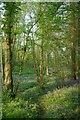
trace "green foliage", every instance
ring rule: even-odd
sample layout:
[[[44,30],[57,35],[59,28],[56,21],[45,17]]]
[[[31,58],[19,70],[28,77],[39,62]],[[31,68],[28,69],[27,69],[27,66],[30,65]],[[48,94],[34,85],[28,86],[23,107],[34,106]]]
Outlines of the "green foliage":
[[[78,89],[78,85],[77,85],[76,81],[63,81],[58,78],[53,80],[52,78],[46,78],[45,81],[46,83],[43,90],[41,90],[39,86],[28,86],[32,88],[28,89],[24,89],[24,85],[22,84],[21,88],[26,91],[24,91],[17,94],[19,95],[13,100],[10,99],[9,95],[7,95],[7,91],[3,96],[3,117],[6,118],[39,118],[37,117],[46,118],[75,118],[76,116],[79,117],[79,110],[78,106],[79,106],[78,100],[78,96],[80,93]],[[33,82],[29,83],[32,84]],[[20,97],[21,96],[23,97]]]
[[[10,3],[12,2],[5,2],[4,4],[5,12],[3,20],[4,25],[3,29],[4,28],[5,33],[9,34],[7,33],[11,32],[8,26],[12,27],[11,28],[11,30],[16,20],[14,19],[16,19],[15,15],[18,13],[19,9],[20,2],[16,3],[17,2]],[[5,26],[5,24],[6,24],[6,25]]]
[[[36,73],[34,68],[25,66],[26,68],[25,70],[24,65],[21,72],[21,74],[25,75],[26,73],[29,77],[29,75],[34,74]],[[17,64],[16,66],[14,66],[13,70],[13,74],[18,74],[20,70],[20,68]]]
[[[2,117],[2,101],[0,96],[0,120],[1,120]],[[1,96],[1,95],[0,95]]]
[[[15,99],[11,101],[6,103],[7,104],[3,104],[3,118],[36,118],[37,117],[37,113],[36,104],[30,103],[29,102],[24,100],[24,99],[20,97],[16,97]]]
[[[18,66],[14,66],[13,71],[14,75],[15,74],[17,73],[18,75],[19,71],[19,67]]]
[[[40,100],[40,105],[43,106],[44,114],[45,112],[44,116],[41,117],[48,118],[76,118],[80,117],[79,113],[79,109],[80,110],[78,106],[79,106],[78,99],[78,91],[79,93],[78,86],[76,85],[72,86],[74,87],[70,87],[66,88],[68,87],[64,87],[61,89],[57,89],[51,92],[49,91],[46,95],[42,96],[42,98]]]
[[[34,88],[32,87],[37,86],[38,83],[37,82],[33,82],[31,81],[30,83],[26,82],[27,83],[22,85],[24,86],[19,87],[19,91],[23,91],[28,89],[29,88]]]
[[[39,86],[34,86],[36,87],[31,88],[26,91],[24,91],[24,93],[22,95],[23,98],[27,100],[36,102],[37,103],[39,98],[41,97],[42,93],[42,91]]]
[[[4,24],[2,33],[3,32],[7,34],[9,33],[9,37],[11,37],[11,42],[12,62],[13,67],[12,70],[13,74],[14,92],[18,81],[17,82],[19,76],[20,77],[18,90],[17,93],[19,96],[18,95],[15,99],[11,99],[10,96],[9,91],[4,93],[3,94],[3,118],[36,118],[40,116],[40,117],[45,118],[73,118],[80,117],[79,112],[78,93],[80,94],[78,87],[75,81],[74,82],[69,81],[69,80],[71,76],[70,66],[71,62],[71,56],[70,51],[71,53],[70,40],[70,11],[67,7],[70,5],[68,3],[64,3],[60,2],[60,3],[55,2],[43,3],[38,3],[32,2],[28,3],[14,2],[10,3],[6,2],[4,4],[5,13],[4,11],[4,16],[2,20],[2,24]],[[44,49],[43,50],[43,66],[42,64],[43,69],[44,83],[44,88],[40,90],[40,82],[39,73],[36,75],[38,69],[38,73],[39,72],[40,64],[40,48]],[[74,5],[72,5],[71,11],[75,12],[75,16],[76,14],[76,3],[74,7]],[[49,71],[49,76],[46,76],[46,65],[48,65]],[[43,46],[40,46],[41,39],[43,42]],[[3,63],[5,57],[3,52]],[[48,55],[46,59],[46,51]],[[66,77],[65,81],[62,80]],[[39,78],[37,82],[37,77]],[[7,36],[3,36],[4,38]],[[4,45],[3,43],[3,47],[4,49]],[[21,72],[20,74],[20,70],[21,68]],[[25,51],[25,56],[24,54]]]
[[[22,74],[25,74],[30,75],[35,74],[35,69],[30,67],[27,67],[26,70],[23,68]]]

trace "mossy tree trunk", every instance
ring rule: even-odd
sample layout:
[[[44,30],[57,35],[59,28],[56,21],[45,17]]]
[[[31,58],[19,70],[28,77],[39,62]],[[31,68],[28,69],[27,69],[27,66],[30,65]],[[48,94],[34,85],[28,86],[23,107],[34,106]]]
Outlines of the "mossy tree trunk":
[[[4,5],[5,10],[4,17],[5,17],[4,20],[4,28],[3,26],[4,32],[4,54],[5,58],[4,63],[5,64],[4,71],[5,76],[3,85],[3,89],[4,91],[8,90],[9,91],[11,96],[13,95],[13,85],[12,70],[12,45],[14,36],[13,38],[12,33],[12,28],[14,28],[15,18],[16,12],[18,8],[19,4],[20,3],[10,2],[5,2]]]
[[[5,76],[4,85],[6,89],[10,89],[11,91],[12,94],[13,92],[13,84],[12,71],[12,58],[11,45],[11,36],[10,38],[11,34],[10,36],[11,32],[11,28],[8,34],[5,34],[4,48],[5,50]]]

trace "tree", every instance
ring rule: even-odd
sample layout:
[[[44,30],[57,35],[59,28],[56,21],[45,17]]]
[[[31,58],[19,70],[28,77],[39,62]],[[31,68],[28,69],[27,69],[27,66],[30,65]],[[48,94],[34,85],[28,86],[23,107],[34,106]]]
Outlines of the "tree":
[[[19,3],[11,2],[13,3],[9,2],[7,2],[5,3],[4,4],[5,11],[4,18],[5,16],[4,21],[4,29],[3,27],[4,31],[4,44],[5,58],[5,74],[4,85],[3,89],[5,90],[9,90],[11,95],[13,95],[13,85],[12,70],[12,51],[11,46],[13,41],[12,34],[12,29],[14,25],[15,19],[15,15],[17,11]]]
[[[78,80],[80,80],[80,0],[78,3]]]
[[[71,35],[70,39],[71,43],[71,78],[72,80],[76,80],[76,33],[75,35],[76,31],[75,16],[75,12],[74,10],[75,6],[75,3],[71,2],[73,3],[70,3],[71,12],[70,25],[70,29],[71,27],[70,31]]]
[[[40,58],[40,85],[42,89],[44,84],[43,71],[43,36],[42,38],[43,34],[43,17],[41,17],[39,22],[39,26],[40,40],[40,52],[39,50]],[[42,8],[40,7],[42,7],[41,3],[39,3],[38,7],[40,14],[42,12]]]

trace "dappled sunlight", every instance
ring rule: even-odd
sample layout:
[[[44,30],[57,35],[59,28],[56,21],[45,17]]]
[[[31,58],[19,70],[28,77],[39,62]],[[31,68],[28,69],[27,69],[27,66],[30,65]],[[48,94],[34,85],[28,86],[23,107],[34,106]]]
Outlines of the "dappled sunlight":
[[[6,118],[24,118],[22,117],[27,118],[31,118],[34,117],[32,116],[37,117],[37,111],[36,104],[30,103],[29,102],[24,100],[23,98],[19,97],[17,97],[17,98],[3,105],[3,117],[4,119],[6,115]]]
[[[26,119],[31,118],[35,119],[40,118],[47,118],[66,119],[64,118],[71,119],[76,119],[80,118],[79,97],[80,93],[79,88],[80,84],[79,79],[80,81],[80,60],[79,49],[80,27],[79,29],[80,23],[80,2],[57,2],[26,2],[23,1],[19,2],[0,2],[1,18],[1,23],[0,46],[0,78],[2,78],[0,81],[0,118],[5,119]]]

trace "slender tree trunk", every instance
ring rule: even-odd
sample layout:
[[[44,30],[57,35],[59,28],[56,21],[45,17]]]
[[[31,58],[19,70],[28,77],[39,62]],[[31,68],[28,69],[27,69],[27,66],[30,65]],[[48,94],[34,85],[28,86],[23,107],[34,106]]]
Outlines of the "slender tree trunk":
[[[35,54],[35,49],[34,40],[32,40],[32,51],[33,57],[34,67],[36,70],[36,65]]]
[[[0,38],[0,101],[2,101],[2,85],[3,77],[3,73],[2,60],[2,46],[1,35]],[[1,112],[0,110],[0,114],[1,116]]]
[[[78,80],[80,80],[80,0],[78,3]]]
[[[72,11],[71,12],[71,32],[70,30],[71,34],[71,39],[70,37],[71,41],[71,78],[72,80],[76,80],[76,43],[75,38],[76,36],[75,31],[76,33],[75,20],[75,15],[73,14],[76,14]],[[74,6],[74,3],[71,3],[71,7],[72,9],[70,10],[73,10]]]
[[[43,72],[43,40],[41,40],[41,41],[40,54],[40,85],[42,89],[44,83]]]
[[[72,80],[76,80],[76,56],[75,43],[75,27],[73,21],[71,24],[71,68]]]
[[[37,63],[37,60],[35,52],[35,45],[33,36],[33,32],[32,35],[32,42],[31,40],[32,47],[32,51],[33,61],[35,72],[36,70],[37,80],[39,77],[39,71]]]
[[[0,71],[2,75],[2,81],[3,79],[3,70],[2,57],[2,47],[1,36],[0,37]]]
[[[0,36],[0,69],[2,80],[3,82],[3,68],[2,55],[2,33]],[[0,26],[1,24],[1,10],[0,12]]]
[[[5,78],[4,68],[5,64],[4,66],[4,59],[3,52],[3,48],[2,51],[2,75],[3,83]]]
[[[40,77],[40,86],[42,89],[44,84],[43,71],[43,21],[44,23],[43,18],[42,16],[39,21],[39,25],[40,37],[40,53],[39,51],[40,61],[39,69],[40,75],[39,74]],[[42,11],[42,5],[40,1],[38,4],[38,17],[39,15]]]
[[[47,77],[49,74],[48,63],[48,51],[46,51],[46,73]]]

